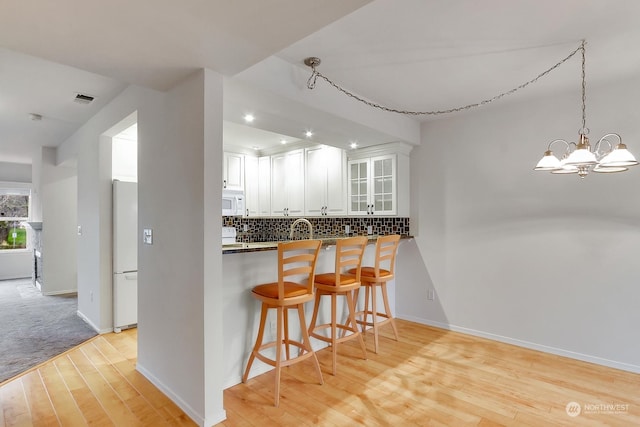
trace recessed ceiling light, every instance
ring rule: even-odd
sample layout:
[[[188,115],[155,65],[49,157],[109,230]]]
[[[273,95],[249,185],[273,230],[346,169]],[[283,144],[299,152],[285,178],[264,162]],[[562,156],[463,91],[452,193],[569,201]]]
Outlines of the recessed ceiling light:
[[[354,149],[358,147],[358,146],[357,142],[351,142],[350,145],[351,148]]]
[[[260,150],[260,147],[258,146],[252,146],[252,149],[256,151]]]
[[[251,114],[247,114],[244,116],[244,120],[248,123],[250,123],[254,121],[255,117]]]
[[[284,139],[281,139],[280,143],[284,145],[285,144],[288,142]]]
[[[313,132],[309,130],[307,132],[306,130],[305,136],[308,137],[308,138],[313,136]]]

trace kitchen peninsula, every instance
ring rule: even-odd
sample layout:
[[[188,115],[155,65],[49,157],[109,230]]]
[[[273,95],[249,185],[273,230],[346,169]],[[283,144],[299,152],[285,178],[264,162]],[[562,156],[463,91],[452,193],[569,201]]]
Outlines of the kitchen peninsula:
[[[223,250],[223,275],[224,279],[223,300],[224,331],[225,389],[239,383],[249,355],[255,342],[260,316],[259,303],[251,295],[251,290],[256,284],[277,280],[277,241],[270,242],[246,242],[226,246]],[[323,243],[316,266],[316,273],[333,271],[335,267],[335,237],[322,237]],[[374,264],[376,235],[371,235],[363,259],[363,265]],[[275,335],[275,313],[269,313],[265,340],[273,340]],[[253,377],[268,371],[271,367],[256,360],[251,372]],[[390,303],[393,313],[395,310],[395,281],[390,281],[388,287]],[[324,322],[330,319],[329,304],[324,304],[319,315],[319,322]],[[291,316],[289,320],[291,330],[294,337],[300,329],[297,316]],[[312,345],[316,351],[327,345],[319,340],[312,339]],[[304,308],[310,313],[313,307],[311,302]],[[403,235],[404,240],[410,238],[408,232]]]

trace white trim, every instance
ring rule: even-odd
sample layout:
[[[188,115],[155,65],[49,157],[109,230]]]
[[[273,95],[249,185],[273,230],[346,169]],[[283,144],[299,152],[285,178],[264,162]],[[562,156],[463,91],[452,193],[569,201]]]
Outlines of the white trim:
[[[443,329],[488,339],[534,350],[578,360],[617,369],[640,374],[640,366],[622,362],[607,359],[563,349],[503,336],[486,332],[435,321],[411,316],[396,316],[397,318]]]
[[[414,146],[410,144],[400,141],[377,145],[351,150],[346,150],[347,154],[347,160],[354,160],[390,154],[403,154],[409,156]]]
[[[11,249],[1,249],[0,251],[0,255],[2,254],[11,253],[9,254],[24,253],[31,253],[34,251],[31,249],[27,248]]]
[[[205,419],[199,414],[163,383],[139,363],[136,363],[136,370],[142,374],[146,378],[155,386],[168,397],[178,406],[195,422],[200,426],[211,426],[226,420],[226,411],[222,410],[221,412],[216,414],[213,418]]]
[[[113,332],[113,330],[109,328],[110,329],[102,329],[102,330],[99,328],[89,320],[89,318],[79,311],[76,312],[76,313],[78,317],[79,317],[100,335]]]
[[[20,182],[4,181],[0,181],[0,188],[4,189],[19,188],[32,190],[32,183],[26,182]]]
[[[71,289],[67,290],[61,290],[50,292],[42,292],[42,295],[49,296],[61,295],[68,294],[77,294],[77,289]]]

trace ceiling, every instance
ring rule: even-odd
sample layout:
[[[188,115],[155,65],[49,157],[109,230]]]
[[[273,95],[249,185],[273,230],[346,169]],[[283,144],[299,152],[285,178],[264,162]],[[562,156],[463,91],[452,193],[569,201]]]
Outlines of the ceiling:
[[[0,162],[29,163],[36,146],[57,146],[130,83],[160,90],[168,89],[194,70],[206,67],[231,77],[274,56],[310,73],[301,61],[311,55],[323,59],[318,70],[344,87],[371,100],[393,108],[423,111],[446,109],[482,101],[524,83],[570,54],[584,37],[587,41],[587,87],[639,73],[640,54],[636,48],[640,39],[640,3],[636,0],[481,0],[324,0],[320,2],[313,0],[185,0],[181,2],[158,2],[153,0],[94,2],[83,0],[61,0],[54,2],[0,0]],[[574,90],[579,103],[580,61],[576,56],[537,83],[497,102],[520,102],[534,96],[546,96],[558,90]],[[224,127],[228,138],[257,139],[254,130],[275,128],[264,123],[248,130],[235,125]],[[78,91],[97,97],[91,105],[75,104],[72,99]],[[345,134],[351,131],[342,117],[335,117],[334,127]],[[333,118],[327,113],[322,126],[330,130]],[[375,132],[365,133],[364,140],[379,141]],[[288,130],[277,134],[300,138],[300,134]],[[40,122],[29,119],[29,112],[42,115]],[[267,139],[274,135],[259,133]]]

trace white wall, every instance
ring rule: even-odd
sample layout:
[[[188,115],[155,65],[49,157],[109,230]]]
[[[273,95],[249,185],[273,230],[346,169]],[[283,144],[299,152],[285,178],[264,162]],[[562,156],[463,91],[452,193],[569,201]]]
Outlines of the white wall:
[[[43,269],[42,273],[43,281],[41,290],[44,295],[51,295],[77,292],[77,265],[75,257],[76,249],[77,195],[77,178],[75,168],[56,165],[55,148],[43,147],[42,153],[40,197],[42,204],[42,255]]]
[[[30,250],[21,250],[19,251],[3,251],[0,255],[0,280],[23,278],[30,278],[32,274],[33,252]]]
[[[6,162],[0,162],[0,181],[17,182],[31,182],[31,165],[29,164],[10,163]]]
[[[572,92],[534,101],[492,106],[483,110],[423,125],[422,145],[412,151],[412,225],[417,224],[417,252],[422,263],[406,264],[406,274],[427,279],[409,281],[408,289],[399,288],[398,307],[400,316],[633,371],[640,372],[640,348],[636,343],[640,312],[636,307],[640,297],[640,265],[635,259],[640,250],[640,198],[636,197],[640,167],[622,174],[604,175],[592,174],[581,181],[576,175],[558,176],[532,170],[551,140],[561,138],[575,141],[581,124],[579,93]],[[587,102],[587,118],[592,143],[607,132],[619,132],[635,154],[640,156],[640,129],[637,124],[635,103],[640,91],[640,78],[603,87],[590,87]],[[423,297],[430,286],[436,291],[437,299],[430,303]]]
[[[199,72],[167,94],[130,86],[89,121],[57,150],[59,163],[78,156],[78,224],[82,226],[83,234],[78,237],[78,264],[79,312],[99,330],[108,331],[112,326],[111,263],[111,137],[118,131],[114,126],[137,111],[138,133],[139,230],[153,228],[154,244],[147,247],[138,242],[138,369],[201,425],[211,425],[225,418],[222,402],[222,315],[216,295],[221,293],[221,254],[219,250],[222,152],[222,79],[216,73]]]

